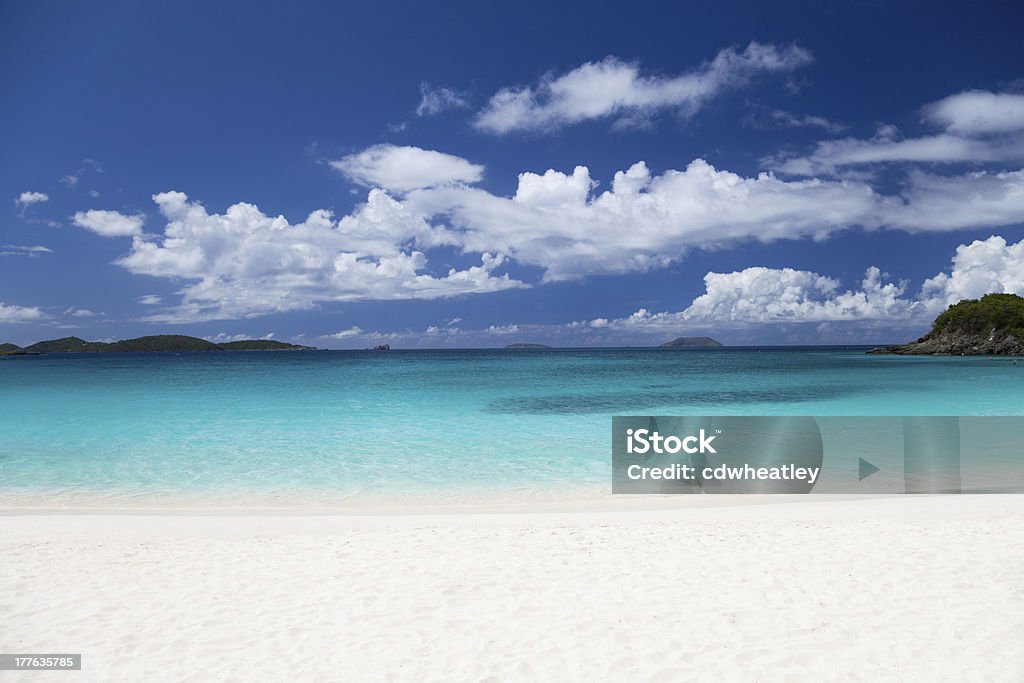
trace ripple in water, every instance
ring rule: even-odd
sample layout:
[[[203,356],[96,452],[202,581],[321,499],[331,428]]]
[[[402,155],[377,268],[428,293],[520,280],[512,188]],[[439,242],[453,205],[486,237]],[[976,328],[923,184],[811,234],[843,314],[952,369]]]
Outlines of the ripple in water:
[[[597,394],[573,394],[515,397],[510,397],[493,400],[484,408],[484,412],[506,414],[575,414],[616,412],[620,414],[665,406],[694,406],[698,405],[791,403],[835,399],[849,396],[865,390],[861,387],[809,385],[776,389],[678,392],[632,392]]]

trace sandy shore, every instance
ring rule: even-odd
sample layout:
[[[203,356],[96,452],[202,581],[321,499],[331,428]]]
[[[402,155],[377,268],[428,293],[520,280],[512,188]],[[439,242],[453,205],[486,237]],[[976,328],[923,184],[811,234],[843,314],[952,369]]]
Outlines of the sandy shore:
[[[381,680],[922,680],[1024,680],[1024,496],[993,495],[835,500],[696,507],[600,512],[318,515],[0,514],[3,561],[0,565],[0,650],[7,652],[82,652],[82,672],[0,674],[0,680],[60,681]]]

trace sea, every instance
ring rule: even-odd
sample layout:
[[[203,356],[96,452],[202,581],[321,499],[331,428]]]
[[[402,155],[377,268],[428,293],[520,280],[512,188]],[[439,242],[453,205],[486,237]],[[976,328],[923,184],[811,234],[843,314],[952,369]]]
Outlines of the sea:
[[[506,499],[542,499],[610,490],[611,422],[614,415],[893,416],[1024,415],[1024,360],[981,357],[913,357],[866,355],[867,347],[730,347],[710,349],[565,349],[234,352],[133,354],[60,354],[0,358],[0,507],[181,505],[192,506],[324,506],[389,502],[448,503]]]

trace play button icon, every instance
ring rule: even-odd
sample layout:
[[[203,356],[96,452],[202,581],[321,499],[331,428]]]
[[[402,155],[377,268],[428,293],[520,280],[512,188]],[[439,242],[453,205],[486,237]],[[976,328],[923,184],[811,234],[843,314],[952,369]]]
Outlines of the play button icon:
[[[863,458],[859,458],[859,481],[863,480],[866,478],[879,471],[879,468]]]

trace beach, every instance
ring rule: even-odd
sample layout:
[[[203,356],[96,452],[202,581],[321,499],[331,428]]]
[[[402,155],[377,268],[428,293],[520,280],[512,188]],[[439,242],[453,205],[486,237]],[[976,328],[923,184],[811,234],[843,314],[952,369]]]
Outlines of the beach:
[[[0,4],[0,199],[7,207],[0,229],[0,683],[446,683],[1024,682],[1024,2],[641,3],[203,2],[11,1]]]
[[[1021,680],[1024,667],[1024,495],[869,497],[656,497],[597,501],[588,507],[368,511],[364,513],[179,510],[5,510],[0,525],[5,544],[0,580],[3,641],[11,653],[82,653],[81,672],[0,673],[0,680],[65,681],[404,680]]]

